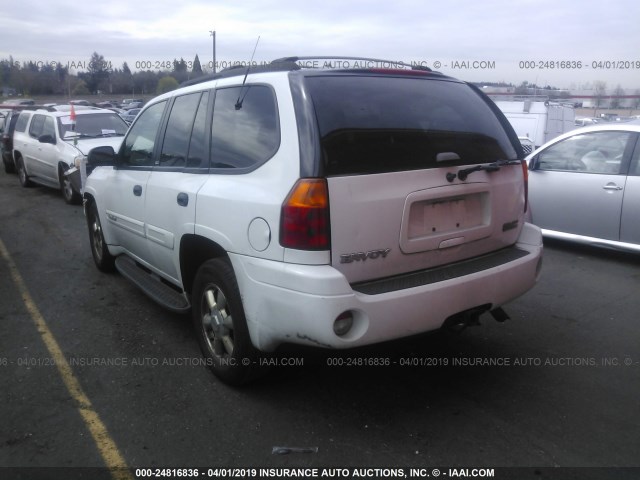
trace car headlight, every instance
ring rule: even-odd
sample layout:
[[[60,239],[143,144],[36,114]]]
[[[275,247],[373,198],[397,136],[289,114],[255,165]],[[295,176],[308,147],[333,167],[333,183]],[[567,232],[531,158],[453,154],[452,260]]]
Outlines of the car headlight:
[[[75,157],[73,163],[75,167],[79,169],[82,163],[82,162],[86,160],[86,156],[84,155],[79,155]]]

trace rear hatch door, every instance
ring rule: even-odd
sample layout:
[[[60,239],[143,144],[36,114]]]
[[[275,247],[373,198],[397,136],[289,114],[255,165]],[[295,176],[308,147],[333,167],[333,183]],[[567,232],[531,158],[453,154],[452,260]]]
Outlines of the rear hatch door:
[[[522,225],[524,202],[523,170],[505,128],[484,98],[465,83],[431,76],[358,74],[342,75],[335,74],[307,78],[319,127],[324,172],[329,186],[332,249],[331,261],[352,283],[368,281],[450,264],[496,251],[515,243]]]

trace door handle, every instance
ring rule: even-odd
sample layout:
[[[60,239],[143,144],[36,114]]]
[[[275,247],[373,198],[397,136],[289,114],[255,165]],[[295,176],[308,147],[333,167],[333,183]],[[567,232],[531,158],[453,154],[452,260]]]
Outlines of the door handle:
[[[623,187],[619,186],[618,186],[614,183],[609,183],[602,187],[602,188],[606,190],[610,190],[617,191],[623,190]]]
[[[185,207],[187,206],[189,201],[189,195],[183,192],[180,192],[177,196],[177,202],[179,206]]]
[[[135,185],[133,188],[133,194],[136,196],[141,196],[142,192],[142,188],[141,185]]]

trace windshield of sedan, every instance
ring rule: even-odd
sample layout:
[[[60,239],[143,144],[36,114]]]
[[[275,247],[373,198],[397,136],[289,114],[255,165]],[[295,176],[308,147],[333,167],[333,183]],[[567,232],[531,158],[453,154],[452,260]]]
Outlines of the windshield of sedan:
[[[98,113],[94,114],[77,115],[74,129],[70,116],[63,116],[58,118],[58,123],[59,133],[61,138],[69,138],[77,135],[83,138],[93,138],[115,136],[122,136],[126,133],[128,126],[121,117],[114,113]]]

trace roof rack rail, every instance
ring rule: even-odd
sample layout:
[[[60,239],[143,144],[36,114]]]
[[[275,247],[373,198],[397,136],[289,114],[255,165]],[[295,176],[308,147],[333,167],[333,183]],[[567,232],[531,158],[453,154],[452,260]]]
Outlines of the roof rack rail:
[[[206,75],[186,81],[180,84],[180,87],[184,87],[201,83],[222,78],[226,78],[235,76],[244,75],[247,73],[260,73],[282,71],[287,71],[298,70],[301,68],[296,62],[272,62],[267,64],[251,65],[243,65],[241,64],[228,67],[218,73]]]
[[[272,61],[272,63],[287,62],[295,62],[309,60],[347,60],[373,62],[382,64],[396,65],[411,68],[409,69],[432,72],[432,69],[426,66],[408,64],[405,62],[374,58],[351,56],[294,56],[290,57],[284,57]]]
[[[50,112],[56,112],[57,110],[53,107],[49,106],[37,105],[26,105],[28,106],[23,106],[22,110],[34,110],[32,111],[40,110],[44,110]]]
[[[46,106],[38,105],[28,105],[6,104],[0,104],[0,110],[37,110],[51,108]],[[52,111],[56,111],[54,110],[49,110]]]
[[[433,70],[426,66],[409,64],[405,62],[365,57],[343,56],[292,56],[288,57],[284,57],[273,60],[269,63],[257,65],[243,65],[241,64],[228,67],[218,73],[206,75],[180,83],[180,88],[218,79],[231,77],[241,75],[248,73],[258,73],[282,71],[289,71],[302,69],[297,62],[308,60],[339,60],[360,61],[373,62],[384,65],[386,64],[405,67],[417,71],[433,72]]]

